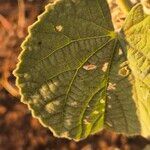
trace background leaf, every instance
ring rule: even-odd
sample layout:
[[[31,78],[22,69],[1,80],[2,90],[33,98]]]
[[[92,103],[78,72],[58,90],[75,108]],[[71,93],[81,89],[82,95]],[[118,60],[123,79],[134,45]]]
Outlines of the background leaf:
[[[142,134],[146,136],[150,136],[150,42],[149,44],[150,38],[150,15],[146,15],[143,10],[142,4],[138,4],[133,8],[128,17],[123,28],[123,33],[126,40],[127,50],[127,56],[129,61],[129,65],[132,71],[134,78],[134,93],[133,91],[134,98],[137,104],[137,106],[138,114],[141,126],[141,130]]]

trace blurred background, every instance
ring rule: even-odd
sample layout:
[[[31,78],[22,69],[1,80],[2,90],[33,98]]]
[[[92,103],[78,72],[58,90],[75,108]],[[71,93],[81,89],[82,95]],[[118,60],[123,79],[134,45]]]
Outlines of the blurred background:
[[[150,141],[140,136],[127,137],[121,134],[116,134],[112,132],[104,130],[99,133],[88,138],[78,143],[64,139],[60,139],[53,136],[51,132],[47,129],[41,126],[36,119],[32,118],[31,114],[26,105],[19,102],[20,97],[18,91],[18,90],[15,86],[15,78],[12,73],[18,60],[17,59],[19,53],[21,52],[20,45],[24,39],[27,34],[27,30],[28,26],[32,24],[36,19],[39,14],[44,11],[44,7],[48,2],[48,0],[0,0],[0,150],[144,150],[142,149],[150,150],[149,143],[150,145]],[[112,15],[114,25],[116,30],[119,30],[123,22],[124,22],[125,16],[114,0],[108,0]]]

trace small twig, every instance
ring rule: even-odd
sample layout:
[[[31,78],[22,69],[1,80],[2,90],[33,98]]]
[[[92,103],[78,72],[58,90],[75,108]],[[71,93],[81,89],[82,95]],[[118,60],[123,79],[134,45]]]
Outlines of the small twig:
[[[10,75],[9,69],[10,63],[9,59],[12,53],[10,53],[12,52],[8,53],[8,56],[5,60],[5,62],[2,68],[3,74],[2,72],[2,76],[0,80],[0,83],[2,86],[4,88],[12,95],[16,97],[20,96],[19,95],[19,93],[17,89],[18,88],[13,87],[9,82],[8,79]]]
[[[0,15],[0,22],[6,31],[10,34],[11,33],[12,35],[13,31],[13,27],[11,23],[1,14]]]
[[[18,26],[22,28],[26,27],[25,26],[25,7],[24,0],[18,0]]]
[[[19,95],[19,93],[17,89],[11,85],[8,81],[9,72],[7,71],[5,71],[2,76],[1,81],[0,79],[0,83],[4,89],[5,88],[12,96],[18,97]]]
[[[12,96],[17,97],[19,96],[19,94],[17,90],[8,82],[8,80],[2,78],[0,82],[0,83]]]
[[[19,26],[18,31],[18,36],[20,37],[24,37],[24,29],[26,24],[25,13],[25,7],[24,0],[18,0],[18,28]]]

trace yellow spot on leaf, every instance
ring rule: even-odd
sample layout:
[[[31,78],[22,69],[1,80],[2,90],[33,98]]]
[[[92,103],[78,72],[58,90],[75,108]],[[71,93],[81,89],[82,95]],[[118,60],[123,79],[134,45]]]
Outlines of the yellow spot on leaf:
[[[84,119],[83,122],[84,120],[84,124],[89,124],[91,123],[87,120],[89,119]]]
[[[78,106],[78,102],[76,101],[71,101],[70,104],[72,106]]]
[[[87,70],[93,70],[97,68],[97,66],[93,64],[91,64],[83,66],[84,69]]]
[[[51,91],[54,92],[56,91],[58,84],[58,82],[54,82],[52,83],[48,83],[48,85]],[[57,86],[56,87],[56,85],[57,85]]]
[[[110,105],[108,105],[108,108],[112,108],[112,106]]]
[[[101,98],[100,103],[104,104],[102,103],[105,103],[105,101],[106,100],[102,99]]]
[[[111,96],[108,96],[108,99],[111,99]]]
[[[56,26],[56,30],[59,32],[61,32],[63,28],[61,25],[57,25],[59,26]]]
[[[56,101],[48,103],[45,107],[46,111],[50,112],[48,113],[53,113],[56,109],[56,107],[60,105],[60,101]]]
[[[116,88],[116,83],[112,84],[114,83],[109,83],[107,90],[115,90]]]
[[[93,114],[97,115],[98,113],[99,115],[99,111],[94,111]]]
[[[107,125],[111,127],[113,127],[113,125],[108,122],[106,122]]]
[[[119,70],[119,75],[124,76],[125,76],[129,75],[130,72],[127,66],[124,67]]]
[[[105,72],[107,71],[108,65],[110,63],[107,62],[106,64],[105,62],[102,68],[102,71]]]
[[[67,126],[71,126],[71,119],[66,119],[65,122]]]
[[[66,137],[68,137],[69,133],[66,131],[67,132],[63,132],[61,135],[61,136]]]
[[[121,49],[119,49],[119,55],[122,55],[123,53]]]
[[[27,73],[25,73],[24,76],[24,78],[28,80],[29,79],[31,78],[31,75]]]

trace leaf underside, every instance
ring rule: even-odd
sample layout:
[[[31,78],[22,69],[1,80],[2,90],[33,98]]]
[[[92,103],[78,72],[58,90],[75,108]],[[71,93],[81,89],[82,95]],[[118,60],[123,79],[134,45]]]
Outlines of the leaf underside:
[[[141,133],[142,128],[139,115],[136,114],[137,106],[136,99],[141,102],[144,101],[139,94],[135,96],[135,92],[140,88],[139,82],[148,88],[145,89],[149,92],[149,85],[145,84],[149,81],[149,76],[141,83],[143,75],[139,73],[139,78],[135,77],[135,73],[138,66],[129,67],[132,63],[133,55],[128,53],[128,58],[132,57],[131,61],[127,62],[126,53],[119,49],[119,44],[116,33],[114,33],[108,6],[105,0],[62,0],[52,5],[51,4],[46,7],[46,11],[39,17],[37,22],[30,27],[28,36],[22,46],[23,51],[19,57],[20,61],[16,70],[15,71],[15,75],[17,78],[17,84],[20,89],[21,95],[22,96],[21,101],[27,104],[35,117],[39,119],[42,124],[47,127],[53,132],[55,136],[64,137],[76,140],[86,138],[89,134],[93,134],[99,131],[105,127],[118,132],[124,132],[130,134]],[[128,34],[133,29],[134,21],[132,19],[135,12],[131,12],[122,31],[129,44],[130,42],[134,45],[133,41]],[[131,47],[127,46],[130,52]],[[146,61],[150,61],[148,57]],[[140,33],[141,37],[143,32]],[[136,11],[138,11],[139,6]],[[147,103],[149,102],[147,98]]]

